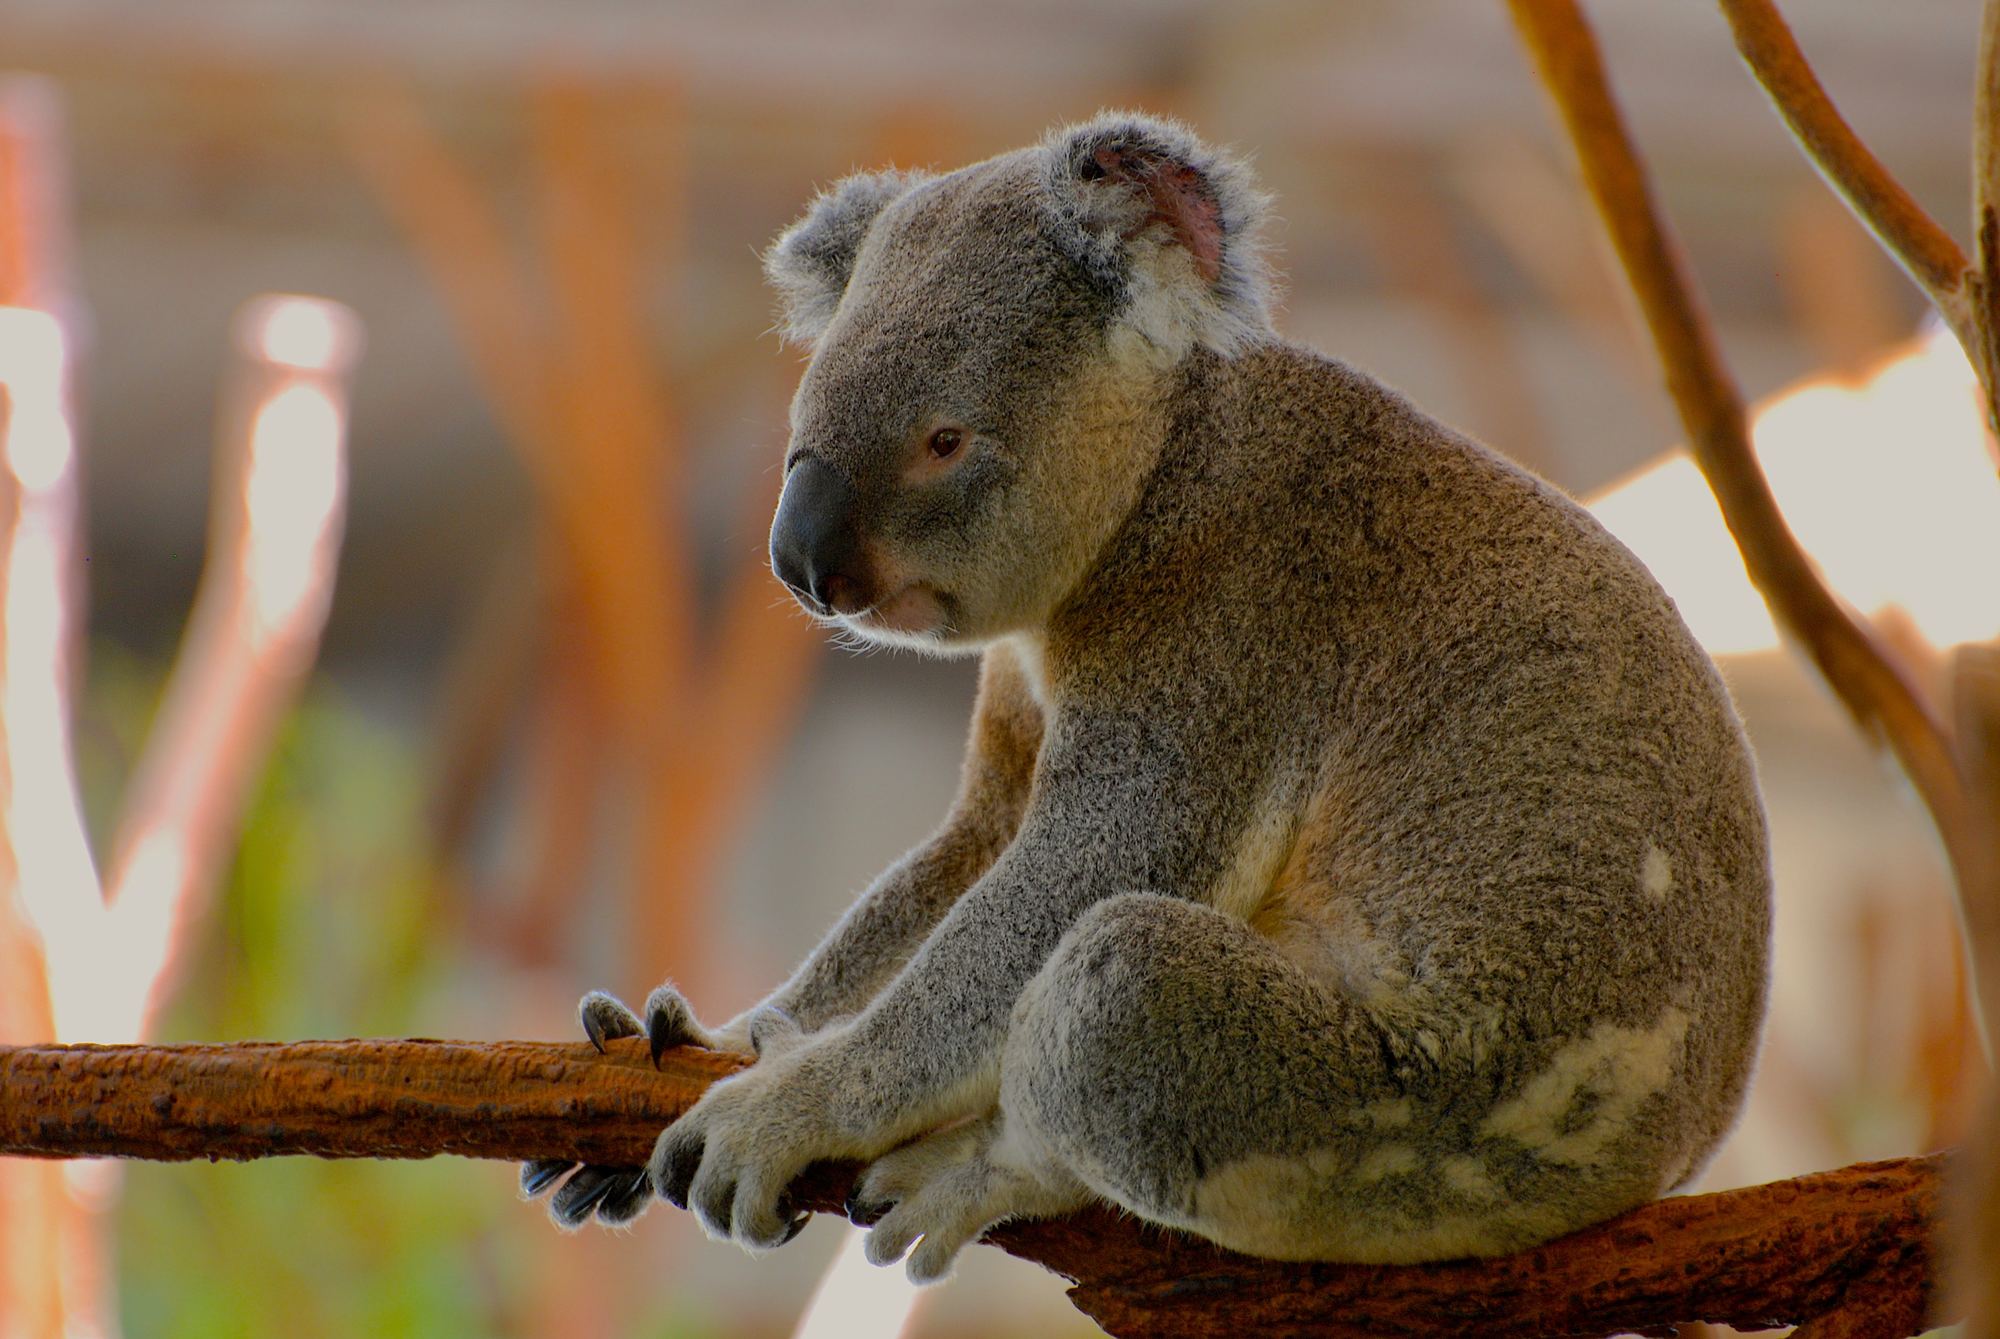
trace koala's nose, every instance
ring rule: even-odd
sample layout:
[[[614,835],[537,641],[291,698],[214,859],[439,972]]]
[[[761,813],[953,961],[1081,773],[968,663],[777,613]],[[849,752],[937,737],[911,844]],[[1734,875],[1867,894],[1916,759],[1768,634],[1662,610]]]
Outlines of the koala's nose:
[[[851,612],[858,607],[861,584],[857,576],[859,541],[853,515],[855,490],[837,470],[815,456],[806,456],[794,466],[784,486],[771,533],[771,555],[774,572],[787,587],[821,611]]]

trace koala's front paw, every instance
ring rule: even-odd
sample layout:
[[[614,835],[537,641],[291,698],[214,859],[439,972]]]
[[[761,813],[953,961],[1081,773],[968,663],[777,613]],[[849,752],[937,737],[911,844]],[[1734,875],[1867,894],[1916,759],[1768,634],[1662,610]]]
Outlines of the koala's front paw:
[[[589,1041],[600,1054],[604,1052],[606,1040],[642,1035],[644,1029],[639,1017],[620,1000],[605,991],[590,991],[579,1002],[579,1018]]]
[[[750,1249],[770,1249],[792,1240],[810,1216],[794,1210],[785,1194],[791,1182],[813,1160],[836,1152],[823,1121],[825,1104],[798,1064],[768,1061],[713,1086],[694,1107],[660,1136],[649,1166],[655,1191],[669,1202],[691,1211],[712,1237],[733,1239]]]
[[[745,1048],[731,1045],[699,1022],[684,995],[669,981],[657,987],[649,995],[645,1005],[644,1030],[653,1062],[657,1068],[662,1054],[673,1046],[691,1045],[713,1050],[730,1050],[748,1054]]]
[[[655,1067],[666,1050],[685,1045],[749,1056],[760,1055],[765,1038],[789,1024],[793,1033],[797,1030],[783,1010],[773,1005],[759,1005],[718,1030],[703,1026],[680,990],[670,982],[655,988],[647,998],[643,1018],[617,999],[604,991],[591,991],[580,1001],[579,1012],[588,1039],[602,1053],[606,1039],[646,1035]]]
[[[524,1198],[535,1199],[568,1176],[568,1180],[550,1197],[548,1212],[557,1226],[566,1231],[575,1230],[594,1217],[606,1225],[621,1225],[635,1219],[648,1206],[653,1192],[645,1167],[581,1166],[567,1159],[539,1159],[522,1164],[519,1187]],[[603,991],[591,991],[579,1001],[579,1019],[588,1040],[601,1054],[609,1040],[650,1034],[647,1024],[619,999]],[[655,1062],[663,1047],[654,1046]]]
[[[552,1195],[547,1209],[555,1226],[568,1232],[578,1229],[594,1215],[603,1224],[617,1227],[633,1220],[651,1203],[652,1187],[645,1168],[616,1168],[588,1165],[579,1167],[569,1160],[535,1160],[522,1165],[521,1188],[524,1197],[535,1198],[575,1167],[575,1174]]]

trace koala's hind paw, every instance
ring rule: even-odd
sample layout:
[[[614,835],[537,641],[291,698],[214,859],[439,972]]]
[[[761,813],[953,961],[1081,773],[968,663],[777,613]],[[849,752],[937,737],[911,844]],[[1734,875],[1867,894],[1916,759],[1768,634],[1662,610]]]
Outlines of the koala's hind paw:
[[[994,1224],[1008,1218],[1049,1216],[1077,1208],[1087,1197],[1080,1187],[1053,1186],[1030,1172],[1001,1164],[993,1155],[998,1122],[988,1117],[937,1133],[884,1156],[863,1172],[847,1202],[851,1218],[871,1225],[864,1252],[871,1263],[884,1266],[908,1255],[906,1270],[911,1281],[922,1286],[948,1277],[958,1252]]]

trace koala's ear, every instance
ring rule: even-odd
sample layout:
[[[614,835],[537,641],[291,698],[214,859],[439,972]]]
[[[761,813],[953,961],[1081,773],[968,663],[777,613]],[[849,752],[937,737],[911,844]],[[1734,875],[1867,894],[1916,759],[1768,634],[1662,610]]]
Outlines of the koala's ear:
[[[1092,121],[1053,132],[1043,143],[1049,158],[1049,185],[1057,218],[1051,236],[1123,303],[1121,319],[1166,358],[1177,359],[1198,343],[1225,355],[1273,336],[1274,289],[1261,235],[1270,202],[1241,161],[1207,147],[1179,122],[1142,115],[1104,112]]]
[[[870,227],[886,206],[931,175],[916,171],[886,170],[850,176],[818,195],[803,216],[783,232],[762,255],[765,274],[780,298],[780,330],[788,340],[810,348],[828,326],[850,279],[857,254]]]

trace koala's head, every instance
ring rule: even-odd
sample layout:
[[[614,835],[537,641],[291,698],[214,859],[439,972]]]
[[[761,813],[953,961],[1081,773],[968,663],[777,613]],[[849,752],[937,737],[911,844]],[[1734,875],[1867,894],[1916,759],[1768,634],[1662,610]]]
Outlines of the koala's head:
[[[1157,448],[1164,390],[1174,370],[1199,347],[1225,357],[1271,337],[1269,282],[1256,237],[1265,202],[1239,163],[1208,150],[1176,123],[1109,114],[1051,135],[1039,145],[944,175],[890,171],[853,176],[830,189],[767,252],[765,270],[781,297],[784,333],[813,352],[794,402],[784,488],[771,538],[774,570],[808,609],[869,639],[937,649],[968,648],[1044,621],[1131,508]]]

